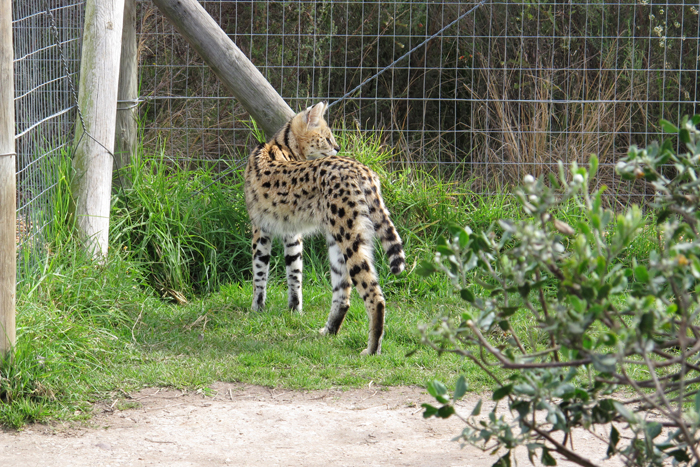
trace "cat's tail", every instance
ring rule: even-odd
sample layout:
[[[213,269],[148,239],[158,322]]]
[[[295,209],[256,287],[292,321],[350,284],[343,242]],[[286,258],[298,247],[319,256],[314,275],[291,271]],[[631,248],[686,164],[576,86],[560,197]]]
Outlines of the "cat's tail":
[[[387,256],[392,274],[398,275],[405,270],[405,256],[402,241],[395,227],[390,218],[389,213],[383,201],[380,190],[380,184],[377,175],[367,169],[369,177],[363,187],[366,200],[369,208],[370,217],[373,223],[374,229],[382,244],[384,250]]]

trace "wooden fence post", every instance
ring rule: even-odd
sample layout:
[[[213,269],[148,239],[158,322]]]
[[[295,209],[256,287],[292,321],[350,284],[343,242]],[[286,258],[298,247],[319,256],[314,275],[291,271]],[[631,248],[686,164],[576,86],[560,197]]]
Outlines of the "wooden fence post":
[[[16,284],[16,173],[13,59],[14,58],[12,32],[12,0],[0,0],[0,358],[10,354],[15,344],[16,338],[15,322]]]
[[[78,105],[82,113],[83,121],[78,120],[75,135],[76,150],[73,162],[75,173],[73,188],[76,219],[79,233],[85,241],[89,251],[95,259],[106,258],[108,245],[109,221],[116,117],[117,95],[124,11],[124,0],[87,0],[86,4],[79,87]]]
[[[235,97],[262,128],[268,136],[272,136],[281,127],[295,114],[292,110],[260,72],[240,50],[206,11],[196,0],[152,0],[163,15],[168,18],[224,84],[228,87]]]
[[[119,176],[115,183],[123,184],[126,189],[131,185],[128,171],[124,170],[129,165],[136,150],[137,140],[138,58],[136,30],[136,0],[125,0],[124,20],[121,47],[121,55],[118,90],[118,99],[116,119],[116,132],[114,169]]]

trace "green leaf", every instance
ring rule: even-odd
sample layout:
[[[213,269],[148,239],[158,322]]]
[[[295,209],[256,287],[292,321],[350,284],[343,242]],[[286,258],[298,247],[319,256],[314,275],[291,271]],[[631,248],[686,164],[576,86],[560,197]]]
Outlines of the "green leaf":
[[[438,410],[437,408],[429,404],[425,403],[421,405],[425,410],[423,414],[423,418],[429,418],[437,414]]]
[[[471,292],[468,288],[464,288],[460,290],[460,295],[462,299],[472,304],[475,300],[475,296],[473,292]]]
[[[652,422],[648,424],[647,424],[645,428],[645,430],[647,438],[652,439],[656,438],[660,433],[661,435],[662,427],[661,423],[657,422]]]
[[[644,334],[648,334],[652,332],[654,328],[654,316],[653,312],[645,312],[641,317],[639,327],[640,331]]]
[[[591,350],[593,346],[593,340],[589,335],[586,335],[582,336],[582,343],[581,341],[582,347],[586,350]]]
[[[700,391],[698,391],[695,395],[695,409],[699,416],[700,414]]]
[[[499,316],[503,318],[506,318],[511,316],[518,310],[518,306],[512,306],[510,307],[500,307],[500,311]]]
[[[530,284],[527,282],[521,286],[518,286],[518,291],[522,298],[528,299],[527,298],[531,289]]]
[[[479,400],[475,406],[471,413],[472,416],[476,416],[480,415],[482,406],[482,399],[479,399]]]
[[[436,416],[444,419],[448,418],[455,413],[455,408],[451,405],[444,405],[439,409],[438,410]]]
[[[493,290],[497,288],[498,286],[493,284],[489,284],[483,281],[478,278],[475,278],[475,281],[478,285],[486,290]]]
[[[613,404],[617,412],[630,423],[636,423],[637,420],[635,415],[623,404],[617,401],[612,401]]]
[[[597,172],[599,163],[597,156],[595,154],[591,154],[589,162],[589,177],[592,177],[591,178],[595,176]]]
[[[586,302],[581,300],[577,297],[574,295],[569,295],[568,300],[569,304],[576,312],[581,314],[585,312],[586,304]]]
[[[648,283],[649,281],[649,275],[646,267],[642,265],[639,265],[634,268],[634,275],[636,279],[640,282],[644,283]]]
[[[497,460],[492,466],[493,467],[511,467],[511,461],[510,457],[511,451],[509,450],[506,454]]]
[[[589,227],[588,224],[582,221],[578,221],[577,223],[577,227],[580,232],[584,234],[584,236],[589,237],[591,236],[591,232]]]
[[[556,466],[557,464],[556,459],[551,455],[549,449],[543,446],[542,451],[542,456],[541,460],[543,465],[546,466]]]
[[[510,405],[510,409],[517,411],[520,419],[523,420],[530,414],[531,405],[528,401],[522,400],[518,400]],[[532,393],[534,394],[534,389]]]
[[[617,359],[615,355],[611,354],[591,354],[591,357],[594,368],[598,371],[602,373],[613,373],[616,368]]]
[[[421,276],[427,277],[434,273],[438,270],[433,263],[423,260],[416,269],[416,273]]]
[[[689,131],[686,128],[682,129],[678,132],[680,140],[684,143],[687,144],[691,142],[690,137]]]
[[[492,397],[494,401],[498,401],[509,395],[512,391],[513,389],[513,384],[509,384],[504,386],[503,386],[493,392],[493,396]]]
[[[586,403],[589,399],[590,401],[590,396],[588,392],[582,389],[576,389],[575,392],[575,398],[576,398]]]
[[[469,233],[463,229],[461,229],[458,234],[459,243],[460,249],[464,249],[468,246],[469,242]]]
[[[684,449],[678,449],[671,452],[669,452],[669,455],[673,457],[677,462],[689,462],[691,459],[686,450]]]
[[[662,209],[657,213],[656,220],[657,225],[659,225],[669,218],[669,217],[672,213],[670,210],[666,209]]]
[[[553,173],[549,173],[548,176],[552,188],[559,190],[561,186],[556,177]]]
[[[436,248],[437,252],[447,257],[454,255],[456,254],[450,246],[442,245],[437,245]]]
[[[608,331],[601,335],[598,339],[598,345],[602,345],[613,346],[617,343],[617,335],[612,332]]]
[[[660,123],[663,130],[664,131],[668,133],[678,133],[680,129],[670,122],[664,119],[661,119]]]
[[[604,399],[599,402],[593,407],[592,412],[592,417],[595,423],[608,423],[615,418],[615,409],[612,399]]]
[[[430,395],[443,404],[448,402],[450,400],[446,397],[447,393],[447,388],[441,381],[434,380],[427,384],[427,389]]]
[[[619,431],[612,425],[609,439],[609,443],[607,453],[607,457],[612,457],[617,451],[616,447],[619,442],[620,438]]]
[[[463,397],[467,390],[467,385],[465,377],[461,374],[456,383],[455,388],[453,399],[456,400],[460,399]]]

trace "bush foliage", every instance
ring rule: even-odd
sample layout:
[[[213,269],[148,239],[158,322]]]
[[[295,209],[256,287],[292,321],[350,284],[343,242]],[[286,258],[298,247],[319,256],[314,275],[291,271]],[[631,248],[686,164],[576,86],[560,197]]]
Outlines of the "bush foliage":
[[[494,222],[488,230],[477,233],[468,228],[453,228],[451,238],[439,240],[434,260],[422,264],[421,272],[426,275],[440,271],[447,275],[469,306],[459,319],[440,318],[422,329],[425,341],[440,352],[455,352],[475,362],[497,384],[491,398],[497,403],[487,417],[481,417],[481,400],[465,419],[466,426],[459,439],[489,450],[507,450],[493,466],[511,466],[511,450],[524,445],[532,462],[536,456],[543,465],[557,465],[552,451],[579,465],[593,467],[596,462],[579,455],[567,442],[577,427],[589,430],[602,425],[607,433],[607,457],[619,455],[628,466],[659,466],[670,461],[675,465],[700,465],[700,296],[700,211],[697,204],[700,197],[700,116],[683,119],[680,129],[662,120],[663,129],[676,135],[688,152],[676,153],[674,141],[668,140],[642,149],[632,146],[626,158],[617,163],[617,172],[625,179],[649,182],[656,194],[651,204],[655,212],[656,226],[649,226],[640,208],[634,205],[618,215],[602,206],[603,187],[590,195],[588,188],[596,174],[598,159],[592,156],[588,170],[573,164],[568,176],[560,163],[559,177],[550,176],[549,183],[527,175],[516,193],[526,220]],[[433,382],[428,389],[442,406],[425,405],[425,416],[449,417],[467,388],[461,377],[452,395],[441,382]],[[644,261],[624,256],[635,237],[651,227],[657,230],[657,247]],[[581,207],[586,216],[572,225],[556,218],[557,208],[572,201]],[[491,370],[495,364],[507,370],[502,374]]]

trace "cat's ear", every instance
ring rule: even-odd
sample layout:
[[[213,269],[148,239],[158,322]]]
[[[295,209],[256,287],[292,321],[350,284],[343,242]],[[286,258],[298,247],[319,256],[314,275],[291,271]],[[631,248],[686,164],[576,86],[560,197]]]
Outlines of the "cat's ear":
[[[321,102],[309,108],[306,111],[306,122],[309,127],[313,127],[318,126],[324,115],[327,107],[327,102]]]

